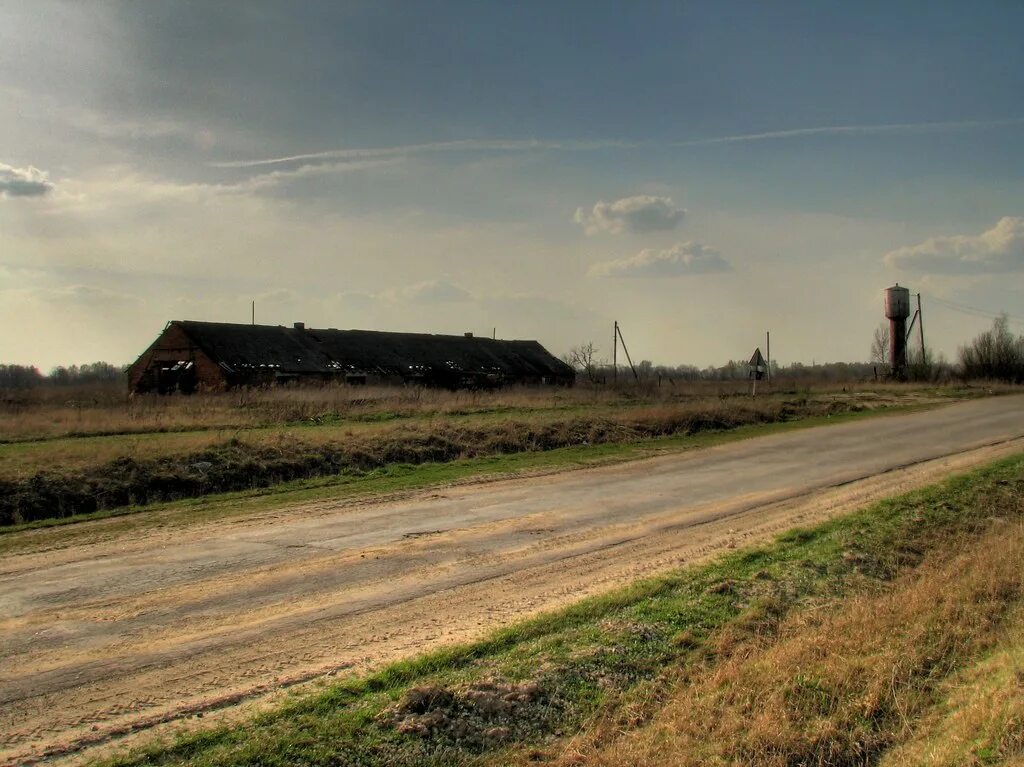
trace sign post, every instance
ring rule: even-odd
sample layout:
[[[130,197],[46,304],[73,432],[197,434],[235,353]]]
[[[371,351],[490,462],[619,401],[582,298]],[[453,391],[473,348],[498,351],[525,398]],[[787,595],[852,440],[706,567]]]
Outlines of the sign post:
[[[763,378],[768,369],[760,348],[756,348],[749,362],[749,372],[748,376],[752,382],[752,396],[756,396],[756,388],[757,382]]]

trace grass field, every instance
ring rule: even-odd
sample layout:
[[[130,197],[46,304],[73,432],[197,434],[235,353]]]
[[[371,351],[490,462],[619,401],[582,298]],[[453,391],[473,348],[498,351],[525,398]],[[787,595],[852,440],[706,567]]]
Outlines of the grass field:
[[[318,693],[298,697],[244,725],[199,731],[110,760],[105,765],[212,765],[591,764],[1010,764],[1024,756],[1020,660],[1024,630],[1024,454],[813,528],[790,531],[768,546],[736,551],[711,563],[642,582],[507,629],[483,641],[395,664],[371,676],[343,680]]]
[[[982,388],[837,387],[803,390],[778,388],[753,399],[740,384],[692,385],[674,387],[518,389],[489,392],[452,392],[416,389],[339,387],[253,391],[185,397],[121,397],[106,389],[76,394],[77,399],[54,399],[52,389],[43,396],[4,399],[5,417],[0,420],[0,525],[15,525],[216,494],[272,488],[315,478],[355,479],[390,468],[612,444],[630,444],[656,439],[855,412],[881,412],[933,404],[988,393]]]

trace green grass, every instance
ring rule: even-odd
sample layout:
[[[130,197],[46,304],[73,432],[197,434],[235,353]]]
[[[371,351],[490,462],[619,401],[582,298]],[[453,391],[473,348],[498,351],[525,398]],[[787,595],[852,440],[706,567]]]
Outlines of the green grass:
[[[266,488],[217,494],[168,502],[118,508],[0,527],[0,554],[36,545],[37,538],[18,534],[47,531],[46,545],[53,547],[74,542],[79,534],[88,532],[81,523],[104,521],[102,533],[105,537],[153,527],[188,524],[323,501],[346,501],[387,497],[435,487],[578,469],[619,463],[724,444],[750,438],[877,417],[918,412],[935,407],[933,404],[900,406],[803,418],[798,420],[747,425],[728,430],[662,437],[639,441],[568,447],[540,452],[526,452],[419,465],[397,464],[360,474],[343,474],[282,483]]]
[[[851,592],[883,586],[953,540],[977,539],[990,528],[992,513],[1019,514],[1024,490],[1024,455],[1019,455],[926,489],[891,499],[816,527],[790,531],[769,545],[733,552],[705,565],[646,580],[505,629],[480,642],[442,650],[391,665],[372,675],[344,680],[319,693],[300,696],[242,726],[212,728],[108,760],[104,765],[194,765],[203,767],[253,765],[404,765],[502,762],[525,749],[543,747],[582,727],[594,717],[635,697],[654,697],[665,669],[710,662],[741,639],[772,630],[788,613],[822,600],[836,600]],[[499,692],[525,690],[520,699],[494,708],[483,704]],[[800,694],[816,695],[814,679],[808,679]]]

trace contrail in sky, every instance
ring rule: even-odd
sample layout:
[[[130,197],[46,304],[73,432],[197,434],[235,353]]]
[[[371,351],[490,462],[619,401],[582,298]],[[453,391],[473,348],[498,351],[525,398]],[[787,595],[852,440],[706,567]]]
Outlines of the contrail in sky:
[[[676,147],[751,142],[792,138],[819,135],[868,135],[873,134],[939,132],[1020,125],[1024,125],[1024,118],[1009,118],[1011,119],[908,123],[882,124],[858,124],[838,126],[827,126],[791,129],[767,132],[731,135],[673,142],[666,145]]]
[[[213,162],[211,166],[223,168],[247,168],[319,160],[348,160],[417,155],[471,152],[588,151],[614,149],[671,148],[770,141],[813,136],[831,136],[942,132],[1024,125],[1024,118],[1008,119],[882,124],[858,124],[799,128],[755,133],[737,134],[669,142],[604,140],[584,141],[554,141],[530,139],[504,139],[490,140],[468,139],[387,147],[336,149],[269,158]]]

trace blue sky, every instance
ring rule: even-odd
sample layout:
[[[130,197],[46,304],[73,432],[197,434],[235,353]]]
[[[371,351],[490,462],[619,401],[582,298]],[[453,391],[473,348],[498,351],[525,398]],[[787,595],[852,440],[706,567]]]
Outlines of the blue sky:
[[[770,327],[779,360],[864,359],[881,315],[881,289],[897,280],[924,294],[929,343],[948,355],[989,323],[985,317],[953,311],[951,303],[1024,317],[1024,165],[1024,7],[1018,3],[523,3],[15,2],[0,8],[0,359],[39,365],[134,358],[168,319],[246,320],[252,298],[263,322],[448,332],[497,330],[504,337],[536,337],[557,353],[588,340],[602,348],[613,318],[621,321],[638,356],[663,363],[711,364],[748,355]]]

